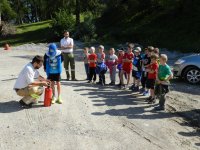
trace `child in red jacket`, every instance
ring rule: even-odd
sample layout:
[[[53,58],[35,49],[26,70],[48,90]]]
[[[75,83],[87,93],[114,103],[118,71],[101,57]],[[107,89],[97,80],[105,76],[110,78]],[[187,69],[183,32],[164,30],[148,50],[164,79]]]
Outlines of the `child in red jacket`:
[[[97,82],[96,81],[96,69],[97,55],[95,53],[95,48],[93,47],[90,48],[91,53],[88,57],[89,67],[89,79],[88,83],[91,83],[93,79],[93,83]]]
[[[158,58],[159,57],[155,54],[151,55],[151,62],[147,68],[148,75],[146,85],[147,89],[150,89],[150,94],[149,98],[147,98],[148,103],[155,103],[155,95],[154,91],[155,87],[155,82],[157,77],[158,69],[159,66],[157,62]]]

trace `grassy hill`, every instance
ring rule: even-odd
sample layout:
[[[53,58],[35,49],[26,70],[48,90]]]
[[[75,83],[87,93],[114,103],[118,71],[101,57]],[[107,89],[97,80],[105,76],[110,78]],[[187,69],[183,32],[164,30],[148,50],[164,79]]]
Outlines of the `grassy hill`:
[[[26,43],[37,43],[46,42],[50,41],[53,37],[52,34],[53,36],[51,29],[51,22],[53,22],[49,20],[47,21],[39,22],[30,24],[26,24],[20,25],[16,27],[17,31],[15,35],[13,35],[6,37],[1,37],[0,44],[1,47],[4,43],[8,43],[12,45],[20,45]]]

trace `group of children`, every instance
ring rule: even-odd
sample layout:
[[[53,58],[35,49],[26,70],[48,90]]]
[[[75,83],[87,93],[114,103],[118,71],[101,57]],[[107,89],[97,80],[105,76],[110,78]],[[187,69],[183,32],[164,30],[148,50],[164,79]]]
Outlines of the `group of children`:
[[[86,75],[88,83],[92,83],[99,84],[103,86],[106,86],[105,75],[108,69],[110,76],[110,81],[109,85],[116,85],[116,75],[118,69],[119,85],[120,89],[126,89],[128,88],[134,92],[138,92],[146,96],[150,96],[145,100],[150,104],[155,103],[157,97],[159,100],[159,106],[154,109],[159,110],[164,110],[165,104],[165,96],[169,91],[168,87],[169,83],[169,80],[173,78],[173,75],[170,68],[167,64],[167,55],[163,54],[159,54],[159,49],[151,46],[145,48],[143,54],[140,47],[134,47],[134,44],[129,44],[126,51],[122,48],[118,49],[118,55],[115,54],[115,48],[110,48],[108,56],[105,54],[103,45],[98,46],[98,53],[95,53],[95,47],[88,48],[84,48],[84,53],[83,58]],[[51,80],[53,91],[52,103],[56,102],[61,104],[62,100],[60,95],[61,91],[60,83],[62,68],[62,64],[63,58],[60,50],[58,50],[55,44],[50,44],[49,49],[44,56],[44,69],[46,73],[49,80]],[[55,97],[55,83],[57,86],[58,98]],[[131,77],[131,73],[133,78],[133,84],[129,87]],[[97,73],[99,76],[99,80],[100,81],[96,82],[96,77]],[[124,79],[128,80],[125,85]],[[139,88],[141,84],[142,88]]]
[[[144,49],[144,54],[139,46],[134,49],[134,44],[129,44],[126,51],[122,48],[118,49],[118,55],[115,54],[115,49],[111,48],[108,55],[105,55],[104,46],[100,45],[98,48],[98,54],[95,53],[95,47],[88,48],[84,48],[84,62],[88,83],[96,83],[96,77],[97,73],[99,76],[99,81],[97,83],[103,86],[106,85],[105,79],[105,75],[108,69],[110,76],[110,81],[109,85],[116,85],[116,76],[117,68],[119,73],[118,76],[120,81],[118,85],[122,89],[126,89],[128,88],[134,92],[138,92],[146,96],[150,96],[145,100],[150,104],[155,103],[157,97],[159,100],[159,106],[154,108],[157,110],[165,110],[165,96],[169,91],[168,87],[169,83],[169,80],[173,78],[173,75],[170,68],[167,64],[168,57],[164,54],[159,54],[159,49],[154,47],[150,46]],[[131,73],[133,78],[133,83],[129,88]],[[125,85],[124,79],[128,80]],[[139,88],[141,84],[142,88]]]

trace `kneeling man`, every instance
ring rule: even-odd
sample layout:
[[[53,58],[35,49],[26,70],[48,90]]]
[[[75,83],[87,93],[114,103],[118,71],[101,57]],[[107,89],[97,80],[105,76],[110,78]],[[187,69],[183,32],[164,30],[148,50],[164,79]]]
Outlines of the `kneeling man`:
[[[43,64],[43,57],[36,55],[32,60],[32,62],[28,63],[22,70],[19,75],[14,86],[14,90],[16,91],[17,95],[24,97],[19,101],[21,105],[26,107],[31,107],[33,103],[37,103],[38,100],[41,95],[42,95],[43,91],[43,86],[47,86],[51,83],[49,81],[44,78],[39,74],[38,70]]]

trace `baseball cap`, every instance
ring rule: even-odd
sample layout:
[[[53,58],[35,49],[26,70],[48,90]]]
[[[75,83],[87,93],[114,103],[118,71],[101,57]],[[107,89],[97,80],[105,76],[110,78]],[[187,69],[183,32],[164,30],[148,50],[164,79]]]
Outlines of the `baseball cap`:
[[[56,53],[57,47],[55,43],[53,43],[49,45],[49,49],[48,52],[49,56],[53,56],[52,57],[56,55]]]
[[[136,47],[134,51],[137,52],[141,52],[141,48],[140,47]]]

